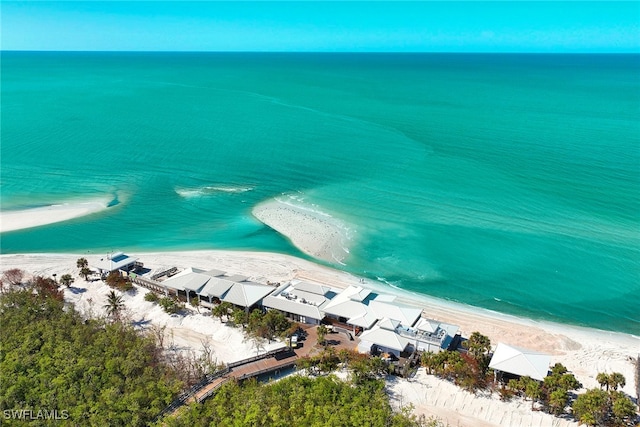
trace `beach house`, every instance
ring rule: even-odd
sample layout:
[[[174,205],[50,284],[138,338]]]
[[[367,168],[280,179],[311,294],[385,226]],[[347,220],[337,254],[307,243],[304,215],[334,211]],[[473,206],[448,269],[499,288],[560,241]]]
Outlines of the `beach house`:
[[[551,359],[551,355],[509,345],[502,343],[498,343],[488,367],[494,369],[496,378],[501,379],[504,377],[515,377],[528,376],[539,381],[543,381],[548,374]]]
[[[122,252],[113,252],[115,253],[110,253],[96,261],[92,261],[89,266],[94,270],[98,272],[101,276],[105,276],[113,272],[118,271],[125,273],[128,273],[138,267],[142,267],[142,263],[139,263],[137,258],[127,255]]]
[[[276,309],[282,312],[288,317],[297,322],[307,324],[319,324],[325,316],[323,309],[335,296],[339,290],[333,290],[329,287],[319,284],[299,280],[295,280],[280,286],[272,293],[264,298],[262,305],[267,309]]]
[[[189,268],[162,282],[162,286],[171,293],[189,300],[197,297],[200,304],[211,307],[213,303],[227,302],[247,310],[260,306],[263,298],[273,292],[274,286],[249,281],[247,277],[238,275],[226,275],[224,271],[214,269],[206,270],[194,268]]]

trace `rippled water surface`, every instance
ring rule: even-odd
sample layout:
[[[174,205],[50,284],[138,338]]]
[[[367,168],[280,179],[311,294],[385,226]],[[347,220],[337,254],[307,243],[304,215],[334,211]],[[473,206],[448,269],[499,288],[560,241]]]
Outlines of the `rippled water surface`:
[[[20,209],[107,195],[114,206],[102,213],[63,223],[2,234],[2,253],[80,251],[234,248],[266,250],[303,256],[290,242],[251,217],[252,206],[278,196],[340,219],[349,229],[349,257],[340,268],[410,290],[512,314],[640,334],[640,110],[640,56],[632,55],[253,54],[100,53],[2,53],[1,208]]]

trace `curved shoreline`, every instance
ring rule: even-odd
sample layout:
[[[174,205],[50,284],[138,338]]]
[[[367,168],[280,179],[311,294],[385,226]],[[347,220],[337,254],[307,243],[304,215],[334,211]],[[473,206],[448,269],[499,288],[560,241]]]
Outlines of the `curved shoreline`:
[[[256,205],[252,210],[253,216],[263,223],[289,239],[293,245],[306,254],[318,259],[332,263],[343,264],[349,253],[347,246],[348,237],[342,224],[330,216],[323,217],[322,213],[275,199]]]
[[[55,204],[41,207],[19,210],[0,211],[0,233],[36,227],[65,221],[85,216],[108,209],[109,199],[99,199],[90,201]]]
[[[547,322],[540,322],[476,308],[431,297],[419,298],[394,288],[390,288],[348,273],[288,255],[274,253],[224,250],[195,251],[131,253],[153,271],[174,267],[185,269],[190,267],[219,269],[231,274],[240,274],[258,282],[282,282],[294,279],[311,280],[336,288],[345,288],[350,285],[357,285],[396,296],[398,301],[423,309],[427,316],[440,321],[459,325],[462,334],[467,337],[475,330],[489,337],[494,346],[500,342],[544,352],[552,355],[552,363],[561,363],[574,373],[585,388],[599,387],[596,378],[597,372],[622,372],[628,381],[622,391],[634,395],[633,365],[630,360],[635,357],[640,346],[640,336]],[[392,382],[388,385],[414,404],[416,413],[438,414],[453,425],[472,426],[483,425],[515,425],[509,421],[520,420],[531,426],[528,420],[535,414],[528,409],[531,404],[514,401],[509,403],[473,396],[464,397],[466,392],[440,380],[422,375],[408,381]],[[100,258],[100,253],[68,254],[22,254],[0,255],[1,269],[19,268],[32,274],[48,276],[70,274],[76,277],[77,286],[82,286],[84,280],[78,277],[77,257]],[[191,331],[208,334],[211,329],[201,326],[200,313],[183,318],[179,324],[170,323],[181,343],[196,350],[201,347],[200,336]],[[236,353],[232,354],[227,350],[229,337],[216,337],[218,329],[214,329],[213,343],[216,354],[226,359],[243,358],[237,351],[251,353],[255,351],[248,345],[238,344]],[[138,302],[130,306],[134,318],[155,318],[150,305],[143,300],[143,291],[133,298]],[[87,306],[85,294],[71,292],[81,305]],[[542,425],[555,423],[556,419],[547,418]],[[498,409],[487,412],[487,405]],[[560,425],[577,425],[570,421]],[[444,387],[449,387],[445,392],[437,392]]]

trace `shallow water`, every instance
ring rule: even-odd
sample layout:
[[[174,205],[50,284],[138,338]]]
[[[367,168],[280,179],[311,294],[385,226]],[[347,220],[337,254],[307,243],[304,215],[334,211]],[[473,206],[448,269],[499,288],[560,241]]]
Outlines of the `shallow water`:
[[[108,195],[115,205],[105,212],[59,224],[2,234],[1,253],[224,248],[258,249],[304,256],[288,241],[250,216],[253,205],[282,196],[343,221],[351,237],[347,265],[338,267],[397,287],[512,314],[640,334],[640,124],[640,55],[255,54],[105,53],[2,53],[2,209],[16,209]]]

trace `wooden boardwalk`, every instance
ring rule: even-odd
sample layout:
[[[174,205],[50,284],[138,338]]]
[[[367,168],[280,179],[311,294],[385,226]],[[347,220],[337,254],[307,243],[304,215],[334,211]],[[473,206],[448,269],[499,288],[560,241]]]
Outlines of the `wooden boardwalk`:
[[[285,350],[268,357],[241,364],[230,368],[229,372],[219,378],[217,378],[212,382],[195,393],[186,403],[197,402],[201,403],[209,397],[226,382],[232,380],[240,381],[268,373],[275,372],[282,369],[293,366],[298,358],[298,355],[293,350],[289,351]]]
[[[198,384],[191,388],[191,390],[180,395],[166,408],[157,416],[156,421],[164,416],[169,416],[173,414],[183,405],[195,402],[201,403],[211,396],[223,385],[227,382],[232,380],[241,381],[261,375],[273,372],[293,366],[300,356],[292,349],[286,348],[280,348],[261,355],[228,364],[226,368],[221,371],[208,375]]]

